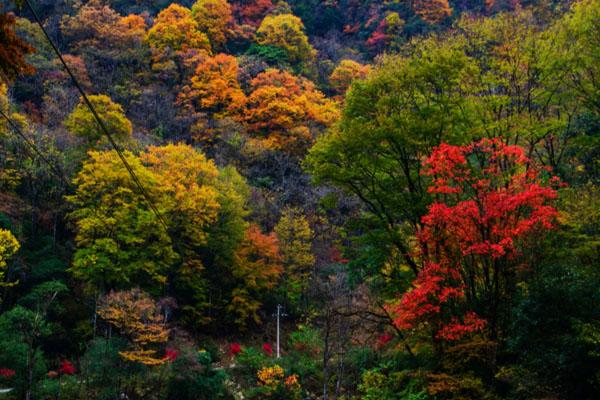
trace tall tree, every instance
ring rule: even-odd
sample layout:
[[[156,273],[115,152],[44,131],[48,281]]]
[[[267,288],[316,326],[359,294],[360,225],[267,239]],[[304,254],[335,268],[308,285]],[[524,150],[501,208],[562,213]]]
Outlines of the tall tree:
[[[238,80],[239,70],[237,59],[232,56],[221,53],[208,58],[199,64],[190,80],[189,84],[183,87],[182,92],[178,98],[178,102],[184,106],[184,112],[194,113],[203,112],[209,112],[216,118],[232,115],[238,116],[242,113],[246,98],[241,88]]]
[[[205,33],[199,30],[198,24],[192,15],[191,10],[175,3],[160,12],[155,20],[153,25],[147,33],[147,39],[153,49],[162,50],[168,48],[174,51],[193,49],[201,49],[210,52],[211,50],[210,41]]]
[[[413,283],[414,288],[403,295],[397,306],[391,306],[396,326],[403,331],[425,325],[437,340],[458,340],[468,333],[481,331],[487,320],[490,338],[497,339],[508,325],[507,313],[518,282],[527,279],[527,267],[535,268],[535,251],[531,251],[555,224],[558,213],[551,203],[556,197],[556,190],[551,187],[557,178],[548,179],[542,170],[528,159],[522,147],[505,145],[499,140],[483,140],[465,146],[439,145],[425,163],[424,173],[433,179],[428,191],[437,197],[422,220],[423,225],[418,234],[424,266]]]
[[[405,266],[417,274],[418,266],[412,255],[412,236],[420,224],[420,217],[425,214],[429,198],[421,172],[421,160],[430,153],[433,147],[443,141],[458,143],[467,141],[470,134],[469,101],[461,96],[464,87],[471,79],[476,70],[458,45],[442,46],[433,41],[424,41],[411,57],[389,56],[384,58],[379,66],[363,81],[355,82],[347,94],[341,121],[327,133],[318,138],[304,163],[316,182],[337,186],[360,200],[367,212],[360,217],[367,233],[360,238],[365,246],[358,256],[361,267],[369,269],[372,278],[382,273],[381,268],[386,262],[401,259],[399,263],[392,261],[394,276]],[[395,186],[399,190],[389,190]]]
[[[305,292],[309,286],[311,274],[314,266],[315,260],[312,249],[313,232],[304,215],[300,209],[288,208],[282,212],[282,216],[275,227],[274,231],[277,235],[280,251],[282,258],[283,271],[282,278],[282,292],[293,305],[297,306],[300,298]]]
[[[281,257],[277,238],[274,232],[267,235],[261,232],[260,228],[254,224],[249,226],[245,233],[244,241],[237,254],[237,261],[232,275],[238,280],[238,284],[231,293],[231,300],[226,309],[235,317],[235,322],[242,328],[247,327],[248,322],[261,323],[259,312],[266,291],[274,288],[278,281],[282,272]]]
[[[134,284],[152,288],[166,283],[168,270],[177,257],[168,236],[133,182],[131,177],[121,162],[115,151],[98,152],[92,150],[74,181],[77,188],[74,194],[66,198],[74,210],[68,216],[75,224],[77,234],[75,238],[76,246],[71,269],[74,276],[95,287],[102,289],[125,288]],[[161,199],[161,189],[157,181],[157,176],[143,166],[140,159],[129,152],[125,152],[125,157],[141,183],[155,202]],[[158,208],[161,212],[165,212],[165,206],[159,203]]]

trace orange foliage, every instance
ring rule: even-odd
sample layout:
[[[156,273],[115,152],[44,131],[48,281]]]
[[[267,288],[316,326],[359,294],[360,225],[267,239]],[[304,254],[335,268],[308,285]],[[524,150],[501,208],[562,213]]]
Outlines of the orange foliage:
[[[245,285],[249,288],[257,290],[273,288],[283,270],[281,263],[282,259],[279,250],[279,245],[277,237],[274,233],[263,234],[257,225],[251,224],[245,232],[244,244],[238,252],[239,266],[237,275],[244,278]]]
[[[99,47],[109,50],[117,48],[126,48],[138,45],[142,42],[146,31],[146,24],[143,18],[137,15],[129,15],[125,17],[121,17],[118,13],[102,2],[97,0],[93,0],[81,7],[76,15],[72,17],[66,16],[61,22],[61,28],[64,34],[74,42],[76,48],[81,49],[88,47]]]
[[[304,78],[292,75],[288,72],[274,69],[270,69],[258,75],[251,82],[252,91],[248,97],[247,110],[244,119],[253,138],[266,148],[294,153],[302,152],[312,141],[312,136],[310,128],[316,125],[329,126],[338,118],[339,111],[334,103],[317,90],[312,82]]]
[[[16,21],[14,14],[10,13],[2,13],[0,16],[0,69],[4,75],[10,79],[14,78],[18,75],[26,73],[34,73],[33,67],[27,64],[25,60],[25,55],[32,53],[34,49],[15,34],[14,29]]]
[[[332,89],[338,94],[344,94],[354,80],[366,78],[372,68],[368,65],[364,65],[352,60],[342,60],[330,76],[330,84]]]
[[[238,63],[236,58],[232,56],[224,54],[220,54],[206,59],[197,66],[195,73],[191,78],[190,83],[184,87],[178,99],[179,103],[191,108],[190,112],[201,110],[206,110],[215,113],[216,117],[240,113],[245,103],[245,96],[240,87],[238,80]]]
[[[231,7],[226,0],[198,0],[192,7],[192,14],[198,25],[199,30],[205,33],[208,37],[213,48],[218,49],[223,47],[229,34],[228,32],[233,22]]]
[[[452,9],[449,4],[447,0],[418,0],[413,3],[414,12],[418,15],[426,22],[430,24],[435,24],[441,22],[452,14]]]
[[[165,327],[166,322],[155,302],[145,293],[138,289],[126,291],[109,293],[102,301],[98,311],[99,316],[118,328],[120,332],[129,338],[134,348],[133,350],[118,352],[122,357],[127,360],[141,363],[145,365],[160,365],[169,359],[156,356],[157,351],[153,347],[168,342],[169,330]]]
[[[232,274],[242,283],[232,291],[232,297],[227,310],[236,315],[236,322],[242,329],[250,318],[257,324],[261,321],[257,313],[262,303],[260,299],[264,291],[273,288],[277,283],[283,271],[282,262],[277,238],[275,234],[263,234],[257,225],[251,224],[246,231],[243,243],[236,254],[237,262]]]

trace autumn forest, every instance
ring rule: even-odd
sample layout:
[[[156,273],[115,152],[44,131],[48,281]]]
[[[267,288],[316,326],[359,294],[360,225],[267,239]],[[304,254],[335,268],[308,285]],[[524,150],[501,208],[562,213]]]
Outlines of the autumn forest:
[[[1,0],[0,11],[0,399],[15,400],[536,400],[600,399],[600,0],[11,0]]]

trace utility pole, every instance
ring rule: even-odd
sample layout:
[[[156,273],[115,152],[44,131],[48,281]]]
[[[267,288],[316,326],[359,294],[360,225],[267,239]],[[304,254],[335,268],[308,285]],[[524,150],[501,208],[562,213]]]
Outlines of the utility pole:
[[[272,315],[276,317],[276,323],[277,327],[276,334],[276,357],[280,359],[280,318],[287,316],[288,315],[283,312],[283,306],[280,304],[278,304],[276,314]]]

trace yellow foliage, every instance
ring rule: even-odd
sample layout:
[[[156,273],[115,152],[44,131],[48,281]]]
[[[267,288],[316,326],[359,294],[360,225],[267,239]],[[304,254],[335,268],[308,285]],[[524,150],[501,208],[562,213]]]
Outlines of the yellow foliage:
[[[20,246],[16,238],[12,234],[9,230],[0,229],[0,287],[10,285],[3,282],[4,277],[7,266],[7,261],[19,250]]]
[[[99,316],[119,329],[121,333],[129,337],[134,350],[119,352],[124,359],[148,365],[158,365],[164,363],[166,358],[156,358],[157,351],[151,347],[166,343],[169,336],[169,330],[165,327],[166,323],[155,302],[145,293],[137,289],[120,292],[112,292],[103,299],[98,311]]]
[[[169,144],[165,146],[150,146],[147,152],[141,155],[142,162],[155,174],[156,182],[164,197],[162,202],[164,210],[173,210],[171,221],[175,226],[179,226],[185,232],[185,237],[199,244],[205,243],[207,236],[203,229],[215,222],[220,205],[217,201],[218,193],[215,184],[219,173],[212,160],[207,160],[205,156],[190,146],[183,144]]]
[[[191,7],[192,14],[198,25],[198,29],[207,35],[213,48],[218,49],[222,48],[225,44],[230,27],[233,23],[231,7],[226,0],[199,0]]]
[[[148,32],[146,37],[151,47],[158,50],[163,50],[166,48],[176,51],[192,49],[202,49],[211,52],[211,47],[207,35],[199,30],[198,24],[192,16],[192,12],[187,8],[174,3],[159,13],[152,27]]]
[[[122,140],[128,138],[132,132],[132,124],[125,116],[123,108],[118,103],[114,103],[107,95],[90,95],[88,97],[108,131],[114,137]],[[90,142],[94,142],[103,138],[103,133],[92,113],[87,106],[82,98],[79,103],[63,123],[68,131],[78,136],[85,138]]]
[[[265,386],[277,386],[281,381],[284,377],[284,371],[282,367],[276,364],[271,367],[264,367],[257,372],[258,384]]]
[[[269,69],[259,75],[251,81],[252,91],[248,97],[246,111],[244,118],[250,132],[256,140],[262,141],[264,146],[269,149],[281,150],[290,153],[302,153],[312,142],[312,134],[310,128],[317,125],[329,126],[339,118],[339,110],[334,102],[326,98],[323,93],[317,90],[312,82],[304,78],[295,76],[287,72],[274,69]]]
[[[316,55],[316,51],[312,48],[304,31],[304,26],[301,19],[291,14],[281,14],[279,15],[268,15],[262,22],[256,33],[257,41],[260,45],[265,45],[277,47],[286,51],[289,61],[293,63],[303,62],[307,62],[313,59]]]

